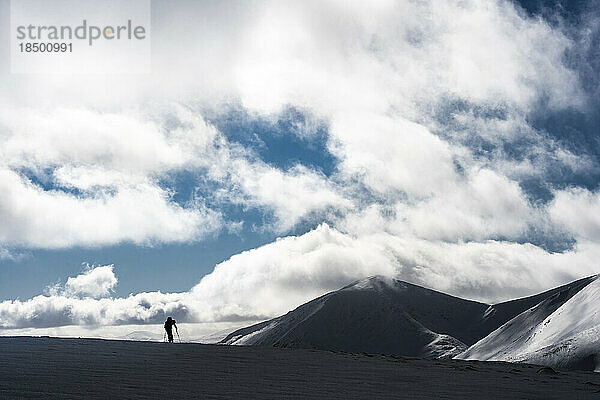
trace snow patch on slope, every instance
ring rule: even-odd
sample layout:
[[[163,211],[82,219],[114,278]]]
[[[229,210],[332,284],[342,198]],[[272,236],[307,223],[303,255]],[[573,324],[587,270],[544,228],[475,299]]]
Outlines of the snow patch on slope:
[[[376,275],[365,279],[359,280],[341,289],[342,290],[373,290],[381,292],[386,289],[390,289],[399,290],[406,289],[407,286],[404,282],[396,280],[392,278],[380,275]]]
[[[543,322],[532,335],[532,339],[528,344],[528,349],[544,347],[573,337],[593,328],[600,326],[600,279],[598,278],[591,283],[563,305]]]
[[[592,370],[600,370],[600,277],[596,277],[593,281],[572,296],[567,292],[562,292],[542,302],[519,315],[478,342],[457,357],[463,359],[492,360],[497,361],[528,362],[565,368],[574,368]],[[561,297],[568,297],[560,306],[556,307],[561,302]]]
[[[263,334],[276,326],[278,322],[273,322],[266,325],[262,328],[250,333],[243,335],[238,335],[234,336],[222,344],[231,345],[251,345],[259,341]]]
[[[466,345],[455,338],[451,336],[443,334],[435,334],[436,336],[424,349],[422,356],[426,358],[432,358],[439,359],[452,358],[467,349]]]
[[[228,345],[261,345],[267,343],[275,337],[284,335],[292,330],[316,313],[322,308],[326,300],[329,295],[325,295],[301,306],[283,316],[244,328],[238,330],[225,337],[220,343]]]
[[[524,361],[536,364],[553,366],[558,368],[586,370],[591,371],[600,372],[600,327],[595,327],[579,333],[572,337],[554,344],[532,352],[521,355],[522,356],[514,361]]]

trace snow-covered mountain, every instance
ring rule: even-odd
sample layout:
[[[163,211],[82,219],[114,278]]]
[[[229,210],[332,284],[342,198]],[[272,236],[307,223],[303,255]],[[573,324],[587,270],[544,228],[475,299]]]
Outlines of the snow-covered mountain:
[[[534,363],[562,368],[570,368],[600,371],[600,276],[589,278],[589,284],[573,286],[559,292],[520,314],[472,346],[456,358],[464,359],[492,360]]]
[[[457,356],[480,359],[494,352],[486,348],[470,353],[476,342],[481,345],[491,332],[498,334],[490,343],[494,346],[515,340],[516,336],[534,320],[540,323],[579,293],[584,297],[584,290],[596,277],[585,278],[537,295],[493,305],[466,300],[397,280],[376,276],[359,281],[313,300],[280,317],[234,331],[222,340],[222,344],[294,347],[439,358],[445,358]],[[589,326],[581,322],[581,329],[590,334]],[[515,328],[498,333],[504,325]],[[595,317],[589,316],[592,325]],[[588,343],[583,336],[580,341]],[[553,343],[543,340],[546,345]]]
[[[309,302],[281,317],[235,331],[221,342],[227,344],[314,348],[346,351],[440,357],[449,357],[457,354],[467,348],[466,344],[476,341],[470,328],[478,315],[482,315],[487,306],[480,303],[464,300],[399,281],[380,277],[372,277],[355,283]]]

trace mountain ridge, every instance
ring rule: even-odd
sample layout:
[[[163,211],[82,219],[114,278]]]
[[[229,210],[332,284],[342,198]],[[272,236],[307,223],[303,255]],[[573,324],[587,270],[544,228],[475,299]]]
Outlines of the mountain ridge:
[[[455,358],[497,361],[530,362],[564,368],[586,369],[600,371],[600,277],[596,274],[587,285],[573,287],[554,294],[517,316],[488,335]]]
[[[559,307],[595,280],[597,276],[587,277],[535,295],[492,305],[464,299],[396,279],[380,276],[374,276],[357,281],[312,300],[281,316],[231,332],[219,343],[231,345],[250,345],[307,348],[437,358],[448,358],[466,354],[469,348],[523,313],[545,301],[550,302]]]

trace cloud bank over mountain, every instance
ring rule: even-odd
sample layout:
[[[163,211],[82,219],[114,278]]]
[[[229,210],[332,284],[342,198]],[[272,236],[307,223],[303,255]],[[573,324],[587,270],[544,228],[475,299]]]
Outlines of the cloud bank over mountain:
[[[273,317],[318,295],[365,276],[389,275],[474,300],[498,301],[532,293],[597,272],[600,234],[597,149],[571,145],[564,135],[539,122],[547,115],[588,115],[594,112],[594,96],[586,88],[595,65],[586,64],[589,38],[599,27],[592,12],[580,27],[549,23],[507,1],[466,1],[407,2],[381,1],[365,5],[359,2],[309,2],[246,3],[235,6],[182,1],[177,6],[153,5],[153,74],[138,77],[104,76],[0,77],[0,193],[0,258],[32,249],[67,249],[79,246],[97,247],[125,243],[144,246],[197,242],[247,224],[282,237],[274,242],[230,257],[186,293],[141,293],[124,298],[110,297],[117,280],[111,267],[98,267],[68,281],[60,293],[0,303],[0,326],[11,327],[157,322],[168,313],[192,322]],[[332,172],[299,161],[288,168],[266,160],[256,148],[236,141],[219,128],[231,105],[247,111],[248,118],[262,118],[277,124],[291,107],[305,118],[284,133],[314,144],[316,124],[325,126],[326,136],[322,157],[333,158]],[[186,172],[196,177],[194,195],[182,202],[172,177]],[[244,221],[246,211],[262,212],[262,221]],[[195,12],[212,16],[203,23],[186,17]]]

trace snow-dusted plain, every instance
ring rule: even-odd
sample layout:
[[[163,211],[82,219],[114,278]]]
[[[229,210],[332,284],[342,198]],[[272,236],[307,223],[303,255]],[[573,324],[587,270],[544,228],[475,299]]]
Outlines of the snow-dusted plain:
[[[581,399],[597,399],[600,395],[600,375],[589,372],[564,372],[531,365],[455,360],[433,360],[300,349],[287,349],[259,346],[226,346],[191,344],[175,344],[148,342],[18,337],[12,338],[0,338],[0,398],[5,399],[303,399]]]
[[[371,277],[320,297],[299,307],[283,316],[234,331],[220,342],[229,345],[264,345],[280,347],[307,348],[434,358],[455,357],[478,360],[524,361],[570,369],[600,370],[600,279],[596,277],[585,278],[537,295],[493,305],[469,301],[400,281],[381,277]]]

